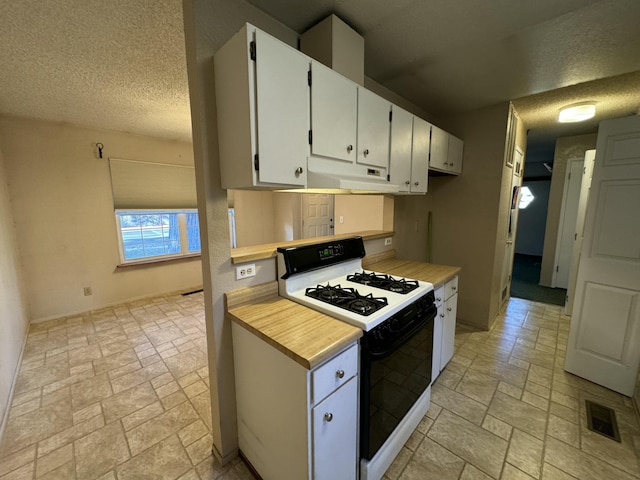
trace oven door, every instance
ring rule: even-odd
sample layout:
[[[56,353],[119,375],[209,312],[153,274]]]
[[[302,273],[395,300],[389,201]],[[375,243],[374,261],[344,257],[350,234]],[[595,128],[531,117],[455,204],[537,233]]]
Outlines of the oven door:
[[[433,341],[433,321],[436,314],[435,304],[431,303],[432,293],[424,297],[365,334],[361,340],[360,443],[360,457],[370,460],[385,442],[414,404],[430,385],[431,379]]]

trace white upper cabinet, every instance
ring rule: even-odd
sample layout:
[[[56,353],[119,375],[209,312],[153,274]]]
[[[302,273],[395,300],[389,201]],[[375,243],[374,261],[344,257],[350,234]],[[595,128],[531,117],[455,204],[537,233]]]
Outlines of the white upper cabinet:
[[[428,172],[430,144],[430,137],[432,125],[420,118],[414,116],[413,121],[413,139],[411,177],[411,193],[426,193],[428,184]]]
[[[394,105],[392,108],[393,115],[391,125],[390,171],[390,181],[395,184],[399,185],[399,192],[410,193],[412,167],[411,163],[412,151],[413,127],[413,115],[410,113]]]
[[[388,169],[389,163],[390,121],[391,102],[361,87],[358,90],[358,109],[357,162],[361,164],[370,165]]]
[[[430,152],[429,169],[436,169],[446,171],[448,166],[448,160],[447,156],[448,150],[448,140],[449,134],[438,127],[434,126],[433,125],[431,133],[431,141]]]
[[[460,174],[462,170],[463,141],[441,129],[432,125],[430,158],[429,165],[429,169],[446,173],[455,174]]]
[[[391,182],[399,185],[401,193],[418,193],[423,194],[427,192],[428,178],[429,154],[431,124],[394,105],[392,109],[390,161],[390,174]]]
[[[460,139],[449,134],[448,151],[447,157],[448,159],[448,169],[453,173],[460,174],[462,171],[463,145],[463,141]]]
[[[309,142],[308,138],[310,110],[308,79],[309,59],[303,54],[265,33],[248,24],[215,54],[215,79],[222,188],[288,187],[305,187],[307,160],[309,153]]]
[[[358,88],[356,84],[316,61],[311,61],[312,82],[311,89],[311,120],[312,140],[311,153],[314,155],[354,162],[356,158],[356,147],[358,100]]]

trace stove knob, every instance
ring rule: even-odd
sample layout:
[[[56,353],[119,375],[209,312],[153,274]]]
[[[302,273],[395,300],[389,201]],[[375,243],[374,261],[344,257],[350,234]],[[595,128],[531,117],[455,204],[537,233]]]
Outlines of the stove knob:
[[[401,322],[396,318],[392,318],[389,322],[390,330],[393,331],[398,332],[401,328]]]

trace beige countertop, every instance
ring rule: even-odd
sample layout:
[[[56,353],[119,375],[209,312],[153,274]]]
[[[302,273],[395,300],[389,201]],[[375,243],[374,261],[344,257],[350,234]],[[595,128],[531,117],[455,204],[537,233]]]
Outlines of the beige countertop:
[[[256,335],[307,369],[311,369],[328,359],[361,337],[363,332],[358,328],[279,296],[278,297],[276,281],[250,288],[232,291],[225,294],[227,317]]]
[[[368,264],[365,268],[383,273],[429,282],[436,286],[444,283],[454,277],[461,271],[461,267],[433,264],[392,258]]]
[[[361,329],[279,296],[277,281],[248,288],[231,291],[225,294],[225,305],[227,317],[256,335],[307,369],[311,369],[328,359],[361,337],[363,333]],[[451,279],[461,271],[460,267],[433,264],[390,258],[367,264],[366,269],[430,282],[437,286]]]

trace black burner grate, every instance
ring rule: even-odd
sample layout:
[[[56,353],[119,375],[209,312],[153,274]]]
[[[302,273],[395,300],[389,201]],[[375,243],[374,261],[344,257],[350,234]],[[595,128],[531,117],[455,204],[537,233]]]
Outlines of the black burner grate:
[[[383,297],[375,297],[371,294],[366,295],[362,295],[356,290],[352,288],[344,288],[339,285],[332,286],[328,284],[326,286],[320,285],[306,289],[305,295],[318,300],[361,315],[367,316],[379,310],[388,304],[387,299]]]
[[[388,291],[401,294],[406,294],[416,289],[419,285],[418,281],[401,278],[395,278],[386,274],[380,274],[373,272],[366,272],[359,272],[347,276],[347,281],[382,289]]]

